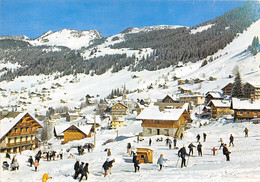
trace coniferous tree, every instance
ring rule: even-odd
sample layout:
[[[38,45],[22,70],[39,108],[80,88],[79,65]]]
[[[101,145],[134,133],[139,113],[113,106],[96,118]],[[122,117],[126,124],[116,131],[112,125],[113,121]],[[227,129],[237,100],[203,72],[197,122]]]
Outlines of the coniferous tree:
[[[236,76],[233,84],[232,91],[232,97],[241,98],[245,97],[244,96],[243,88],[242,83],[242,82],[239,70],[237,70]]]

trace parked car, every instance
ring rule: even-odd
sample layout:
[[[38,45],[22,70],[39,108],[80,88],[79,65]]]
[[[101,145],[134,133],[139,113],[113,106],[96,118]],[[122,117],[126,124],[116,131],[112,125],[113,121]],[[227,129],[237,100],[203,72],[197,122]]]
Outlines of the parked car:
[[[114,142],[116,140],[114,139],[109,139],[102,144],[102,145],[106,145],[107,143]]]

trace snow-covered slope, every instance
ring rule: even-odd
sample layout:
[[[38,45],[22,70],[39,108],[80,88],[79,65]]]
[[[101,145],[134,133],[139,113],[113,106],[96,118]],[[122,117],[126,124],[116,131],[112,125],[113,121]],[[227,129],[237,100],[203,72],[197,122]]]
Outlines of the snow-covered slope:
[[[160,25],[156,26],[150,26],[135,28],[130,28],[128,29],[128,33],[132,33],[147,32],[156,30],[171,29],[175,29],[184,27],[185,26],[173,25]]]
[[[90,53],[94,50],[90,49],[83,51],[82,56],[86,59],[108,55],[118,54],[122,54],[126,53],[129,58],[133,55],[135,55],[137,59],[142,59],[140,58],[145,57],[153,52],[153,49],[149,48],[144,48],[140,50],[135,50],[128,48],[117,49],[109,47],[117,43],[119,43],[125,41],[125,35],[130,34],[146,32],[157,30],[170,29],[174,29],[181,28],[184,26],[180,26],[176,25],[177,26],[169,25],[159,25],[157,26],[150,26],[135,28],[129,28],[118,34],[108,37],[105,42],[95,47],[96,50],[94,54]]]
[[[163,95],[168,93],[172,94],[177,92],[178,88],[177,81],[173,81],[173,75],[184,79],[193,79],[198,78],[206,80],[200,84],[188,84],[182,85],[186,88],[205,93],[210,90],[220,90],[227,84],[234,80],[228,76],[233,74],[234,67],[238,66],[240,70],[243,82],[252,81],[259,83],[260,77],[260,53],[254,56],[245,51],[252,41],[254,36],[260,37],[259,26],[260,28],[260,20],[253,24],[245,31],[236,38],[225,49],[218,51],[214,56],[215,60],[209,63],[205,66],[201,68],[202,60],[196,63],[189,63],[178,68],[169,68],[151,72],[147,71],[135,72],[130,72],[125,69],[116,73],[111,73],[111,69],[101,76],[94,76],[78,74],[77,77],[69,76],[53,79],[57,75],[47,76],[25,76],[14,79],[12,82],[0,82],[0,88],[7,90],[0,95],[1,106],[15,105],[20,102],[27,102],[27,104],[22,106],[32,112],[36,109],[44,113],[49,106],[56,107],[67,105],[71,107],[79,106],[84,99],[86,94],[95,95],[99,94],[102,99],[110,93],[112,89],[122,88],[125,84],[128,90],[133,91],[138,89],[144,91],[140,93],[134,93],[128,96],[133,99],[142,98],[151,98],[155,95]],[[50,91],[43,101],[37,97],[29,98],[30,92],[34,92],[41,93],[42,88],[46,88]],[[112,42],[113,37],[111,37],[104,44],[100,45],[99,49],[103,49]],[[164,89],[157,87],[165,83],[169,89]],[[50,88],[57,83],[63,86],[53,89]],[[209,81],[210,75],[218,79],[215,81]],[[152,84],[154,89],[147,90],[147,87]],[[66,105],[59,102],[62,100],[67,101]],[[11,91],[18,91],[18,94],[11,93]],[[123,40],[123,34],[121,38],[117,41]],[[75,80],[74,84],[69,82]],[[133,78],[134,74],[138,78]],[[2,64],[0,66],[5,67]],[[144,49],[144,54],[146,53]]]
[[[207,135],[206,143],[201,140],[203,157],[198,157],[196,148],[194,148],[194,155],[190,157],[186,157],[187,163],[187,167],[181,168],[181,159],[178,158],[178,150],[172,149],[165,145],[165,136],[152,136],[152,146],[148,145],[149,137],[143,137],[144,141],[136,143],[136,134],[142,131],[140,120],[135,122],[134,118],[128,118],[125,123],[126,126],[119,128],[118,132],[119,140],[105,145],[101,145],[108,139],[116,139],[117,133],[115,130],[104,130],[97,133],[97,145],[93,152],[89,153],[85,150],[86,154],[79,156],[76,148],[72,148],[69,153],[65,151],[72,146],[82,145],[88,142],[93,143],[93,137],[73,142],[63,145],[57,140],[53,140],[48,143],[52,144],[50,149],[42,149],[42,151],[50,150],[56,150],[58,153],[62,147],[64,154],[63,161],[56,157],[55,161],[46,161],[46,159],[41,159],[37,172],[26,162],[30,155],[34,157],[38,150],[34,151],[25,151],[15,156],[21,166],[18,171],[0,171],[1,180],[12,182],[30,182],[41,181],[43,174],[48,173],[52,178],[48,182],[73,181],[79,181],[73,179],[74,172],[73,168],[77,158],[81,162],[85,162],[89,163],[89,168],[88,181],[92,182],[105,181],[127,182],[134,181],[146,181],[150,182],[161,181],[169,182],[173,181],[188,182],[206,182],[210,181],[237,182],[256,182],[260,180],[260,154],[259,156],[260,145],[258,145],[260,138],[259,132],[260,126],[250,123],[228,123],[224,120],[200,127],[195,127],[186,131],[183,140],[178,140],[177,145],[180,149],[184,144],[188,153],[188,146],[192,141],[195,146],[199,145],[196,141],[196,135],[206,133]],[[133,148],[149,148],[153,150],[153,163],[145,164],[140,164],[140,172],[135,173],[132,158],[127,152],[126,147],[129,141]],[[234,135],[234,147],[228,147],[230,152],[230,161],[226,161],[226,158],[219,148],[220,144],[219,139],[222,138],[224,142],[228,144],[230,134]],[[112,169],[112,173],[104,178],[104,173],[102,166],[108,157],[105,151],[108,147],[111,151],[110,160],[116,159]],[[164,164],[162,171],[159,171],[159,167],[156,162],[161,153],[167,161]],[[246,126],[249,130],[249,137],[245,138],[243,131]],[[9,159],[4,158],[5,154],[1,153],[1,163],[5,160],[10,163]],[[211,150],[215,146],[217,150],[214,157]],[[156,138],[163,137],[163,142],[156,142]],[[70,154],[74,155],[75,159],[67,159]]]
[[[41,45],[60,46],[64,46],[68,47],[72,49],[79,49],[82,47],[84,47],[89,46],[91,41],[102,38],[102,37],[101,33],[96,30],[82,31],[72,30],[68,29],[65,29],[55,32],[50,31],[44,34],[38,38],[34,40],[30,40],[29,42],[33,45]]]

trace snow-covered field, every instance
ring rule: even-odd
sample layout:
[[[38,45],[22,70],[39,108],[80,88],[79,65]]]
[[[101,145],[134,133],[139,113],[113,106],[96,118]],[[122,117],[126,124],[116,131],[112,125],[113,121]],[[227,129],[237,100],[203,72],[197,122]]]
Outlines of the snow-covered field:
[[[136,143],[136,134],[141,131],[140,121],[135,121],[134,119],[130,119],[126,122],[127,126],[119,129],[119,141],[112,142],[106,145],[102,145],[105,140],[110,139],[116,139],[116,130],[104,130],[97,133],[97,146],[92,153],[87,153],[78,157],[76,147],[70,151],[75,157],[75,159],[67,159],[69,154],[65,152],[65,156],[63,160],[58,159],[49,162],[44,159],[40,160],[39,171],[35,173],[28,165],[27,160],[30,155],[35,155],[38,150],[34,151],[24,151],[21,155],[17,153],[17,158],[20,165],[20,170],[16,171],[1,171],[1,181],[28,182],[40,181],[44,173],[47,173],[54,178],[48,181],[79,181],[73,179],[74,172],[73,167],[77,158],[81,161],[89,163],[89,176],[88,181],[168,181],[230,181],[234,182],[239,181],[243,182],[252,181],[260,181],[260,147],[259,143],[260,139],[260,132],[259,134],[260,125],[256,125],[251,123],[227,123],[224,119],[201,127],[196,127],[186,130],[183,140],[177,140],[177,147],[182,147],[184,143],[186,147],[192,142],[197,147],[196,135],[200,133],[202,141],[204,131],[207,135],[207,142],[201,142],[203,147],[203,157],[198,157],[196,149],[194,149],[194,156],[189,158],[188,168],[180,168],[181,159],[176,168],[176,163],[178,159],[177,154],[178,150],[174,149],[169,150],[164,141],[156,143],[156,139],[162,136],[156,136],[152,137],[152,145],[150,148],[148,144],[149,137],[144,137],[144,141]],[[126,146],[129,141],[134,148],[144,147],[153,149],[154,155],[152,164],[140,164],[141,167],[140,172],[135,173],[132,158],[127,153]],[[211,149],[214,147],[218,148],[220,144],[219,139],[223,137],[224,143],[228,144],[230,134],[234,136],[234,147],[228,147],[231,152],[231,161],[226,161],[226,157],[222,154],[222,150],[218,150],[213,157]],[[112,170],[112,174],[104,177],[102,166],[107,157],[105,149],[110,147],[112,154],[109,159],[116,159]],[[54,149],[58,151],[62,148],[66,149],[73,145],[81,144],[82,145],[88,142],[93,142],[93,137],[91,138],[73,142],[62,146],[56,139],[52,141]],[[169,159],[165,163],[162,171],[158,170],[157,160],[162,153],[165,159]],[[243,131],[246,126],[249,130],[249,137],[245,139]],[[3,153],[0,161],[6,160]]]

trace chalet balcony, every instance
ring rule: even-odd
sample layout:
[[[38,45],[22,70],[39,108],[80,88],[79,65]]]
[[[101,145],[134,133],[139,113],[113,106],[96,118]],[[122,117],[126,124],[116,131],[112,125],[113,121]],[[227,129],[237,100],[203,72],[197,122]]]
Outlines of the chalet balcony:
[[[19,127],[31,127],[31,123],[20,123],[16,125]]]
[[[6,146],[9,147],[22,145],[31,144],[35,143],[37,140],[32,140],[28,141],[17,142],[11,143],[7,143]]]
[[[14,133],[9,134],[8,136],[16,136],[27,135],[35,134],[39,133],[36,131],[28,131],[28,132]]]

